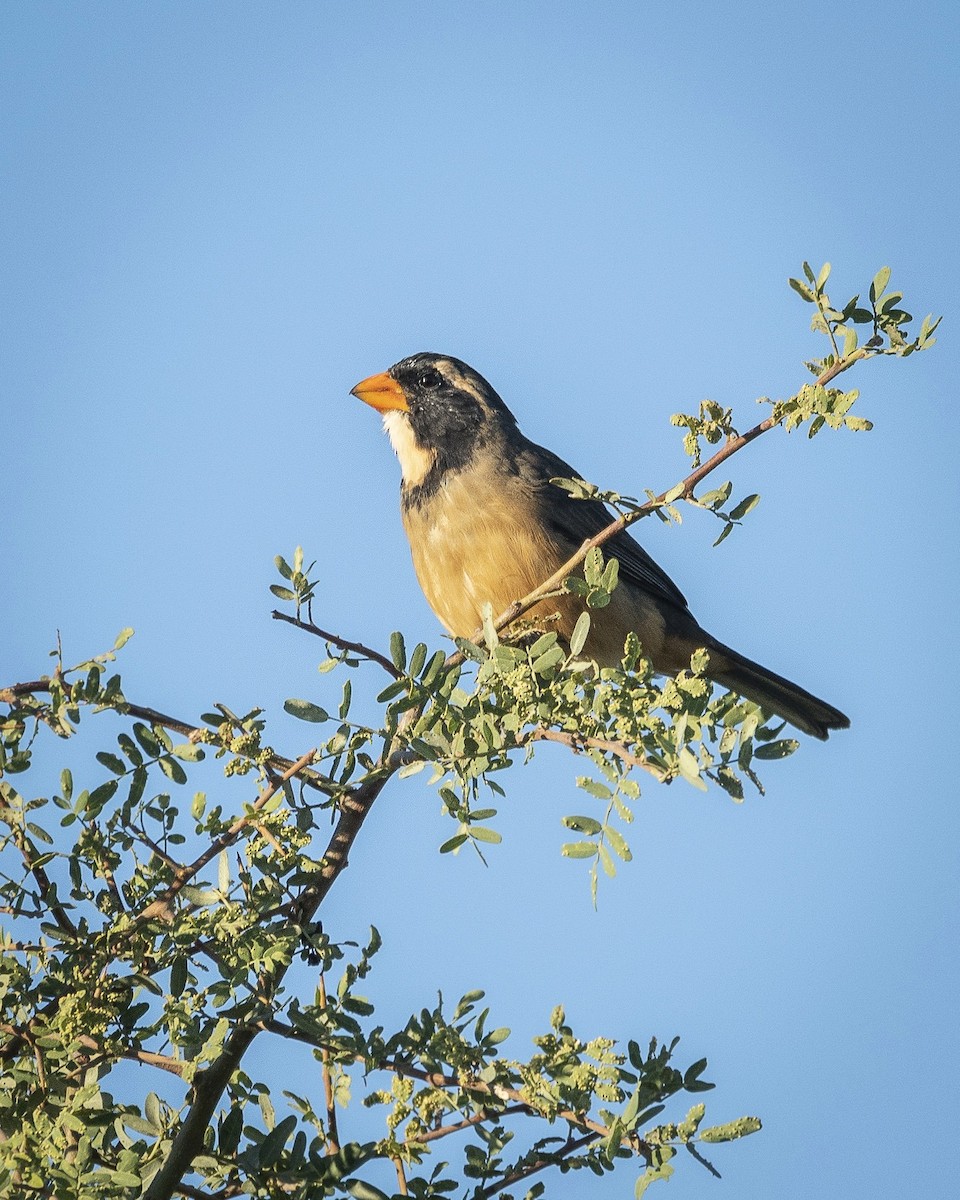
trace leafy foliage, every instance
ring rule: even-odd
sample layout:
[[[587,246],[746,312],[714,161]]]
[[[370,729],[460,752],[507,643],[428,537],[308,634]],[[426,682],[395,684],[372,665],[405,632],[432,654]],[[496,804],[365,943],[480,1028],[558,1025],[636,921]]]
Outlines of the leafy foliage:
[[[591,890],[632,858],[628,835],[643,781],[719,788],[740,802],[759,767],[798,748],[754,705],[712,687],[703,650],[674,679],[657,679],[633,635],[617,668],[596,669],[590,660],[590,613],[608,604],[617,584],[617,561],[602,554],[606,537],[646,515],[679,522],[681,502],[718,517],[723,541],[760,499],[751,493],[731,505],[732,483],[697,494],[699,482],[735,452],[772,428],[869,429],[869,422],[850,413],[858,395],[828,386],[839,373],[875,354],[906,356],[932,344],[937,323],[928,317],[915,339],[885,267],[869,286],[869,309],[854,299],[835,309],[824,290],[831,270],[804,266],[805,280],[790,283],[814,309],[813,328],[830,339],[831,353],[808,364],[816,377],[744,435],[735,431],[732,411],[705,400],[695,414],[676,416],[693,471],[671,490],[639,501],[579,480],[557,481],[575,496],[602,497],[619,515],[559,575],[447,652],[393,635],[384,653],[314,625],[315,582],[299,548],[270,590],[295,611],[273,615],[324,641],[319,697],[285,701],[314,744],[291,759],[273,749],[261,709],[239,715],[220,703],[194,723],[130,702],[111,664],[133,630],[123,630],[112,651],[69,668],[57,657],[53,673],[0,691],[0,907],[6,922],[0,934],[0,1190],[11,1196],[167,1197],[181,1195],[381,1198],[391,1172],[399,1195],[440,1198],[459,1189],[476,1200],[528,1187],[528,1198],[544,1194],[540,1172],[582,1170],[602,1175],[631,1160],[637,1169],[636,1194],[671,1174],[681,1149],[715,1174],[702,1149],[760,1129],[754,1116],[704,1128],[704,1104],[669,1113],[682,1093],[706,1092],[704,1058],[681,1070],[675,1063],[676,1040],[618,1048],[610,1038],[580,1039],[558,1006],[529,1058],[507,1053],[509,1030],[494,1025],[479,989],[448,1008],[442,999],[388,1032],[365,990],[381,940],[374,929],[363,948],[333,938],[316,918],[382,788],[394,777],[423,773],[456,827],[440,850],[488,852],[501,838],[495,822],[508,770],[547,742],[567,747],[588,770],[575,778],[588,810],[564,816],[564,857],[588,865]],[[35,795],[24,786],[40,738],[68,739],[94,720],[104,740],[79,779],[65,766],[53,794]],[[303,1085],[278,1097],[250,1075],[245,1056],[255,1039],[280,1039],[304,1053]],[[517,620],[538,601],[562,589],[583,596],[586,608],[569,643]],[[351,676],[359,667],[386,675],[375,720],[356,720]],[[377,1136],[340,1130],[357,1084],[384,1122]],[[127,1063],[158,1073],[155,1088],[132,1100]],[[871,337],[860,346],[857,325],[869,325]]]

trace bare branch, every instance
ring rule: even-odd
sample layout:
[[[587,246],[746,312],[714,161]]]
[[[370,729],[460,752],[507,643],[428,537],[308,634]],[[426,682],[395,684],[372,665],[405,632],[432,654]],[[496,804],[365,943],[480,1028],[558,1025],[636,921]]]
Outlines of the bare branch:
[[[405,1196],[409,1194],[402,1160],[398,1156],[392,1159],[397,1174],[398,1186],[398,1194]]]
[[[314,635],[346,651],[357,654],[378,664],[395,679],[403,679],[403,673],[383,654],[361,643],[348,640],[320,628],[311,622],[305,621],[273,609],[271,616],[275,619],[285,622]]]
[[[327,1130],[328,1134],[327,1143],[328,1153],[335,1154],[340,1150],[333,1081],[333,1065],[328,1045],[320,1046],[320,1049],[327,1116]],[[321,972],[318,983],[318,993],[320,1004],[325,1010],[327,1005],[327,998],[325,982],[325,975]]]

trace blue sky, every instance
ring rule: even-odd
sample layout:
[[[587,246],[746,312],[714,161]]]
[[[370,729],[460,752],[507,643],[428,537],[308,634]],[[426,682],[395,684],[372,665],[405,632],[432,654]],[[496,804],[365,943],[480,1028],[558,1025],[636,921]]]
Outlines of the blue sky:
[[[417,777],[386,792],[326,913],[345,938],[378,924],[387,943],[370,991],[389,1017],[485,985],[498,1022],[516,1028],[518,1055],[560,1000],[584,1035],[680,1037],[689,1059],[710,1057],[710,1118],[760,1113],[765,1132],[715,1155],[721,1183],[684,1162],[668,1194],[687,1197],[949,1195],[956,1167],[945,1136],[957,1098],[957,808],[952,746],[957,634],[957,469],[951,414],[957,375],[958,16],[955,4],[647,4],[233,3],[11,3],[0,10],[3,176],[2,362],[4,511],[0,683],[39,675],[60,629],[68,660],[105,650],[123,625],[138,629],[121,662],[128,696],[190,718],[215,701],[268,708],[288,754],[306,748],[311,734],[279,711],[286,696],[324,697],[317,646],[269,619],[273,555],[302,543],[323,575],[316,617],[343,634],[382,646],[392,628],[439,646],[442,633],[416,587],[398,515],[398,469],[374,414],[347,394],[355,381],[423,348],[462,356],[491,379],[529,434],[572,461],[588,478],[631,494],[672,485],[685,466],[670,414],[713,397],[753,423],[758,395],[787,396],[805,380],[802,360],[821,351],[786,277],[830,258],[842,300],[888,263],[914,314],[947,313],[930,354],[865,364],[855,380],[874,433],[764,438],[730,465],[736,491],[763,495],[746,526],[716,550],[707,518],[691,511],[680,530],[643,526],[642,537],[713,633],[843,707],[854,727],[766,772],[768,794],[736,807],[723,795],[645,788],[632,838],[636,858],[591,906],[584,870],[560,859],[561,814],[585,809],[571,761],[556,753],[514,776],[489,867],[435,853],[452,830]],[[626,1194],[621,1182],[558,1178],[556,1197]]]

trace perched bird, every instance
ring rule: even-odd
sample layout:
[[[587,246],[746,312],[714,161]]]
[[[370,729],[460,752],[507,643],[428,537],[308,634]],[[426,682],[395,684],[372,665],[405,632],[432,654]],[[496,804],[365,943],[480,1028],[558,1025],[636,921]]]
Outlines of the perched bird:
[[[610,523],[611,514],[599,500],[576,500],[550,479],[579,477],[576,471],[559,457],[528,440],[498,394],[475,370],[456,358],[420,352],[359,383],[351,392],[380,412],[402,471],[401,512],[418,578],[430,606],[450,633],[470,638],[480,626],[483,606],[489,601],[495,615],[548,579],[583,543]],[[585,653],[603,666],[620,662],[627,633],[634,630],[656,671],[670,675],[689,667],[692,653],[702,646],[709,652],[709,677],[810,734],[825,740],[829,730],[848,727],[849,719],[839,710],[718,641],[698,624],[678,587],[629,534],[622,530],[603,545],[604,554],[619,559],[619,583],[607,607],[593,610]],[[568,639],[585,602],[569,593],[547,599],[532,609],[527,618]]]

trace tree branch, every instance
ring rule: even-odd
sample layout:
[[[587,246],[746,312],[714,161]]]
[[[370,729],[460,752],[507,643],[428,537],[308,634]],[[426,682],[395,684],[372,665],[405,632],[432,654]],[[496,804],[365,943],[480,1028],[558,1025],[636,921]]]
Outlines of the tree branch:
[[[329,1047],[324,1045],[320,1047],[320,1051],[327,1117],[327,1148],[329,1154],[337,1154],[340,1150],[332,1072],[333,1068]],[[318,996],[321,1006],[325,1011],[327,1004],[327,998],[324,973],[320,972],[318,984]]]
[[[143,706],[125,700],[113,710],[125,715],[131,715],[151,724],[156,724],[182,734],[194,743],[207,744],[204,740],[212,731],[206,726],[197,726],[149,707]],[[52,693],[54,680],[46,679],[12,684],[0,689],[0,702],[12,705],[20,698],[30,695]],[[338,790],[338,785],[320,772],[306,770],[301,772],[301,780],[310,787],[329,795]],[[269,766],[284,772],[293,765],[293,760],[274,754],[268,761]]]
[[[260,793],[248,812],[239,818],[207,847],[193,862],[178,869],[173,880],[155,900],[149,904],[137,918],[135,923],[161,915],[169,910],[170,903],[182,889],[207,865],[224,850],[234,843],[245,828],[256,824],[255,816],[283,785],[312,763],[317,755],[316,749],[311,749],[293,764],[279,777],[271,781],[270,785]]]
[[[783,417],[776,419],[770,416],[745,433],[729,438],[725,444],[704,463],[691,472],[678,484],[627,513],[619,515],[597,534],[583,542],[580,548],[547,579],[534,590],[512,604],[495,619],[495,629],[500,630],[509,625],[562,585],[565,580],[584,560],[591,549],[601,546],[616,535],[663,505],[671,494],[677,498],[690,499],[696,486],[725,461],[763,434],[783,423]],[[824,386],[859,361],[875,355],[866,347],[861,347],[823,371],[815,382],[815,386]],[[482,629],[478,629],[473,636],[474,642],[483,638]],[[448,663],[462,660],[462,655],[450,655]]]
[[[337,635],[322,629],[314,624],[286,614],[274,609],[271,614],[273,619],[285,622],[314,635],[348,652],[355,653],[376,663],[395,679],[404,678],[403,673],[383,654],[361,643],[347,640]]]
[[[571,1138],[557,1151],[537,1159],[525,1166],[516,1168],[496,1184],[473,1193],[475,1200],[486,1200],[513,1184],[524,1180],[555,1164],[598,1139],[601,1134],[591,1131],[577,1139]]]
[[[77,929],[62,903],[55,899],[56,893],[42,864],[38,863],[36,849],[25,830],[11,820],[9,825],[14,843],[20,852],[27,870],[36,881],[41,897],[49,912],[53,914],[60,929],[72,937],[76,937]]]
[[[536,727],[517,737],[516,746],[521,747],[534,741],[552,741],[566,746],[578,754],[589,749],[595,749],[612,754],[628,765],[640,768],[648,772],[659,782],[664,782],[667,778],[666,773],[645,759],[630,752],[624,743],[545,727]]]
[[[190,1108],[182,1122],[166,1159],[148,1187],[143,1200],[170,1200],[197,1154],[202,1151],[204,1135],[222,1095],[258,1032],[268,1026],[262,1019],[236,1026],[227,1037],[223,1050],[209,1067],[198,1073],[195,1081]],[[322,866],[315,880],[307,884],[300,896],[298,918],[301,925],[309,922],[343,869],[347,866],[349,850],[380,791],[400,764],[392,765],[382,759],[361,785],[345,795],[340,804],[340,816],[323,858]],[[268,980],[274,995],[285,975],[289,965],[276,968]]]

